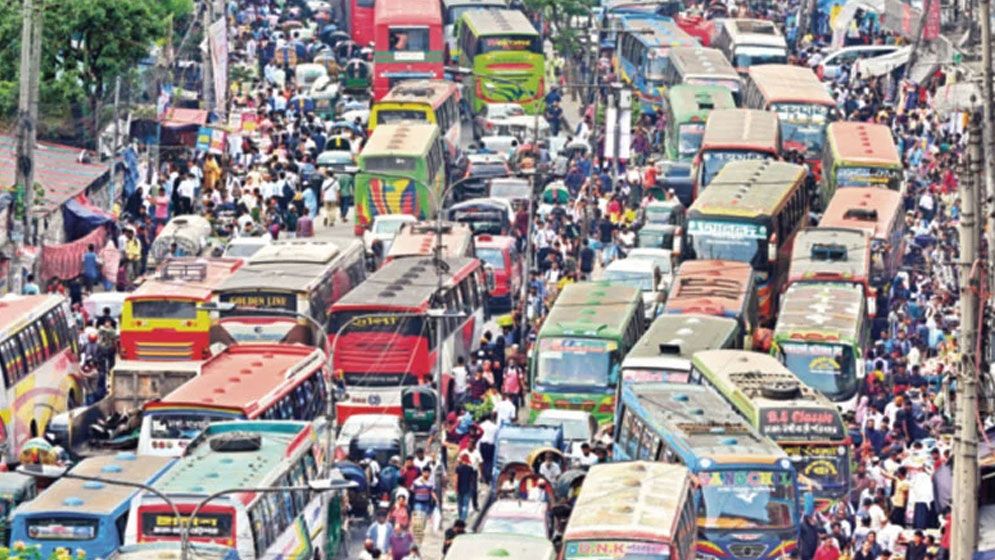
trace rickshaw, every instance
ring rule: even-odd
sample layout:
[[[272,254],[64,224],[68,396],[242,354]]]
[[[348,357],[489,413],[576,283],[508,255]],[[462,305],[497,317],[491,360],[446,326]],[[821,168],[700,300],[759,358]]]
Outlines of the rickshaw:
[[[341,69],[336,58],[334,53],[329,49],[318,51],[313,58],[313,63],[318,64],[324,67],[329,75],[337,74]]]
[[[361,47],[353,41],[346,39],[347,40],[342,40],[334,44],[333,48],[335,56],[341,66],[352,60],[360,58]]]
[[[336,107],[340,99],[340,83],[328,76],[324,76],[317,79],[311,86],[309,93],[315,104],[315,113],[323,118],[328,119],[334,118],[336,113]]]
[[[435,424],[437,415],[438,396],[433,388],[426,386],[412,386],[403,388],[401,399],[403,418],[406,426],[411,430],[418,433],[428,433]]]
[[[353,58],[346,63],[344,70],[341,75],[341,81],[345,91],[354,92],[367,92],[372,86],[372,73],[370,64],[358,58]]]
[[[370,490],[364,469],[358,465],[350,461],[342,461],[334,464],[334,467],[338,469],[346,480],[354,482],[355,486],[347,490],[347,495],[349,502],[349,509],[348,514],[354,516],[358,516],[366,518],[370,516],[370,506],[372,502],[370,494]]]
[[[566,458],[561,450],[551,447],[541,447],[534,450],[528,455],[527,462],[532,470],[536,473],[539,473],[540,467],[544,461],[547,453],[552,453],[555,461],[560,468],[561,474],[568,467]]]
[[[348,131],[352,132],[355,138],[360,138],[365,137],[365,130],[354,122],[346,120],[340,120],[333,123],[328,129],[329,141],[330,144],[332,137],[341,137],[348,141],[348,137],[342,136]],[[328,149],[328,143],[326,143],[326,149]]]
[[[543,191],[540,198],[540,204],[537,210],[538,216],[543,219],[551,212],[555,204],[565,204],[569,202],[570,198],[570,194],[569,190],[562,181],[553,181],[546,186]]]
[[[552,504],[554,496],[552,485],[543,477],[537,474],[527,463],[515,461],[505,465],[496,479],[495,494],[495,499],[512,499],[527,500],[531,490],[539,485],[541,480],[544,484],[547,495],[546,500]],[[514,489],[510,492],[505,488],[509,480],[513,485]]]
[[[579,494],[582,485],[587,474],[586,468],[584,469],[577,468],[563,472],[553,485],[553,490],[557,503],[572,503]]]
[[[31,476],[14,472],[1,472],[0,477],[0,524],[0,543],[7,545],[9,541],[9,533],[10,521],[13,511],[20,503],[32,500],[37,494],[37,488],[35,478]]]
[[[581,140],[574,140],[564,145],[556,156],[552,165],[552,171],[555,176],[560,177],[564,177],[569,170],[570,162],[575,159],[590,152],[590,146],[588,142]]]

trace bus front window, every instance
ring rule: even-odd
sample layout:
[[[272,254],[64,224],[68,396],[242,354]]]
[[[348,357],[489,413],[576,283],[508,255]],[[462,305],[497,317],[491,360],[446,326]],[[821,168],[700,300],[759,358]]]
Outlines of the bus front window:
[[[412,52],[424,52],[429,50],[429,30],[426,28],[390,28],[389,41],[390,51],[397,52],[401,51]]]
[[[743,469],[739,470],[707,471],[698,474],[701,496],[698,523],[698,528],[711,529],[735,529],[764,530],[790,529],[796,522],[796,488],[790,471],[768,471]]]
[[[783,362],[788,369],[800,378],[802,382],[822,393],[831,400],[840,401],[850,399],[857,390],[856,364],[852,348],[843,345],[787,342],[782,342],[780,348]]]
[[[658,53],[652,53],[645,63],[645,77],[652,82],[663,83],[665,73],[669,66],[669,57],[664,54]]]
[[[766,48],[749,47],[736,50],[733,65],[737,68],[745,68],[756,65],[769,64],[787,64],[787,58],[786,53],[783,49],[773,48]]]
[[[758,159],[768,159],[770,155],[762,152],[731,150],[727,151],[713,150],[708,150],[703,153],[703,185],[708,185],[727,163],[731,161],[736,161]]]
[[[610,369],[613,364],[613,343],[603,340],[572,338],[545,338],[539,341],[538,367],[536,382],[541,385],[558,386],[576,386],[594,388],[608,387]]]
[[[693,219],[689,222],[688,227],[693,258],[701,260],[708,259],[728,260],[749,263],[757,270],[763,270],[767,263],[767,227],[761,224],[726,221]]]
[[[405,109],[394,109],[386,110],[382,109],[377,111],[377,125],[388,124],[395,124],[403,122],[428,122],[428,117],[427,112],[423,110]]]
[[[705,123],[690,123],[678,125],[678,156],[682,159],[689,159],[693,158],[700,148],[702,143],[705,127]]]
[[[494,268],[494,269],[503,271],[505,267],[504,255],[502,251],[498,249],[478,248],[476,251],[477,258]]]

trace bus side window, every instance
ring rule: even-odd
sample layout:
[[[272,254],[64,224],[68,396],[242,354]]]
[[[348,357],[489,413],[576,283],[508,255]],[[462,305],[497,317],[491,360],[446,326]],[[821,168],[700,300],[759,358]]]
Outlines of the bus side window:
[[[268,493],[263,499],[267,504],[267,509],[270,514],[270,523],[266,525],[267,541],[268,545],[273,543],[278,537],[285,525],[283,521],[280,504],[282,500],[278,494]]]
[[[643,427],[635,415],[630,415],[627,419],[628,424],[627,428],[629,433],[629,438],[625,446],[625,451],[631,459],[636,459],[638,455],[639,445],[642,428]]]
[[[23,355],[25,359],[26,371],[29,371],[37,367],[36,356],[33,344],[29,335],[27,329],[23,329],[15,335],[21,347]]]
[[[471,286],[472,284],[473,275],[472,274],[459,283],[459,288],[460,296],[462,304],[462,310],[469,315],[473,313],[474,306],[473,303],[473,298]]]
[[[127,523],[128,518],[129,510],[126,509],[122,514],[115,519],[115,527],[117,532],[116,537],[116,541],[118,545],[123,545]]]
[[[259,557],[263,556],[265,552],[265,547],[263,542],[264,524],[265,522],[261,513],[262,506],[259,502],[250,510],[248,515],[252,533],[255,537],[254,547],[256,556]]]

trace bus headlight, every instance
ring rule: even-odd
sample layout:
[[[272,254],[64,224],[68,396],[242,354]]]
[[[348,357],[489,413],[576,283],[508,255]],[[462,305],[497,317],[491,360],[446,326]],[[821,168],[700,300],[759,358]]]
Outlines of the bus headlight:
[[[781,468],[786,469],[788,469],[791,465],[790,461],[787,459],[781,459],[780,464]]]

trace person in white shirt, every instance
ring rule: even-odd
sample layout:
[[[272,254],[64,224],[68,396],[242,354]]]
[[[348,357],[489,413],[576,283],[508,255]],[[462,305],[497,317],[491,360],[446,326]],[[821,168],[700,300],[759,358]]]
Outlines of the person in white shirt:
[[[539,474],[552,483],[556,481],[560,475],[562,471],[554,456],[551,452],[547,452],[544,460],[539,469]]]
[[[876,498],[868,510],[868,515],[871,521],[871,530],[879,531],[884,527],[887,522],[887,517],[881,504],[881,500]]]
[[[913,514],[913,528],[920,530],[928,529],[930,511],[934,498],[934,489],[931,475],[927,472],[926,465],[921,458],[917,458],[912,466],[914,472],[911,477],[911,484],[908,497],[908,507],[912,508]]]
[[[491,484],[494,457],[496,436],[498,429],[498,425],[494,419],[496,415],[492,414],[479,423],[479,427],[481,434],[478,443],[478,448],[483,459],[483,467],[482,476],[485,482]]]
[[[575,456],[576,461],[582,466],[591,466],[598,463],[598,457],[593,452],[589,443],[585,442],[581,445],[580,454]]]
[[[497,415],[499,425],[506,424],[510,424],[514,422],[516,414],[516,406],[505,396],[499,394],[499,400],[495,408],[495,412]]]
[[[468,372],[465,363],[465,359],[462,355],[457,358],[457,365],[453,367],[452,374],[454,382],[454,389],[455,405],[459,408],[465,401],[466,393],[468,389]]]

